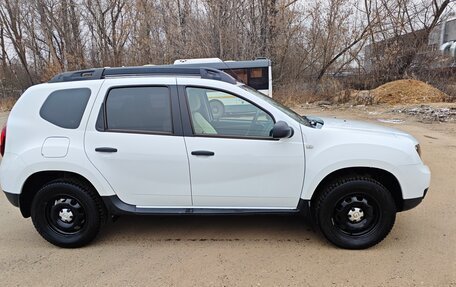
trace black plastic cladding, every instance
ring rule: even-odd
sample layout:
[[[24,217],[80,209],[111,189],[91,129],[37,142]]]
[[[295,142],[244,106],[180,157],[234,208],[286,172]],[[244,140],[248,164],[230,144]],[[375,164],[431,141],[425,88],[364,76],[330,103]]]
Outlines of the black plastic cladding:
[[[52,78],[49,83],[65,82],[87,80],[103,79],[108,77],[123,76],[157,75],[190,75],[199,76],[204,79],[211,79],[226,82],[232,84],[236,84],[236,80],[228,74],[222,71],[213,68],[199,67],[194,68],[172,67],[147,67],[143,66],[141,67],[127,67],[105,68],[100,68],[66,72],[57,75]]]

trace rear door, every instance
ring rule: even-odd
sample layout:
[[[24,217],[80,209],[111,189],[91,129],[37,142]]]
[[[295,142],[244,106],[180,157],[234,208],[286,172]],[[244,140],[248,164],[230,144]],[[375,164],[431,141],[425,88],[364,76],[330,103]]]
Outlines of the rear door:
[[[122,201],[129,204],[146,207],[163,206],[192,206],[188,160],[182,131],[175,79],[150,77],[146,78],[106,79],[97,98],[94,109],[100,109],[92,112],[85,135],[85,150],[91,162],[107,180]]]

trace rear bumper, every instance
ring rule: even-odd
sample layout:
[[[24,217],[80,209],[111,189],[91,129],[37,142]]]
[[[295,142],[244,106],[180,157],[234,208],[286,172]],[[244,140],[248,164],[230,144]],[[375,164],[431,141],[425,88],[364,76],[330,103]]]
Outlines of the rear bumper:
[[[9,193],[5,191],[4,192],[9,202],[16,207],[19,207],[19,196],[21,195],[17,194]]]
[[[420,204],[426,195],[428,189],[427,187],[424,191],[423,196],[421,197],[408,199],[404,199],[403,202],[402,211],[410,210],[410,209],[414,208]]]

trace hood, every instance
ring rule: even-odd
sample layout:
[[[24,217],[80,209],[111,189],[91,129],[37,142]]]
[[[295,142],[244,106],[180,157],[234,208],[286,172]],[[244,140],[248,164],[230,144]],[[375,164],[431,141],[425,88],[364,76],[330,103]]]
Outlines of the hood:
[[[340,129],[345,129],[355,131],[369,132],[389,134],[404,136],[412,138],[416,141],[412,136],[407,133],[397,129],[380,125],[370,123],[361,121],[340,119],[334,118],[328,118],[330,117],[324,118],[324,117],[320,119],[324,122],[323,129],[327,128]]]

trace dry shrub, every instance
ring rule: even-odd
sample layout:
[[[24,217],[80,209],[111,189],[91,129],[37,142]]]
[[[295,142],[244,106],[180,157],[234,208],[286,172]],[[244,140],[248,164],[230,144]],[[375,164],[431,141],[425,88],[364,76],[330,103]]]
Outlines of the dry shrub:
[[[62,68],[58,63],[52,62],[45,66],[41,75],[40,79],[42,82],[46,82],[53,78],[56,75],[62,72]]]
[[[348,103],[353,101],[353,98],[357,96],[359,92],[358,90],[350,89],[346,89],[335,93],[334,97],[331,100],[332,102],[340,104]]]
[[[441,90],[445,92],[448,96],[447,101],[450,102],[456,102],[456,85],[452,84],[445,84],[447,85],[442,85]]]
[[[291,107],[299,105],[306,103],[313,102],[318,98],[306,85],[294,84],[288,85],[282,85],[278,87],[274,88],[273,94],[273,98],[283,104],[287,106]]]
[[[344,90],[344,85],[339,80],[331,78],[326,78],[319,81],[298,82],[296,83],[282,84],[281,86],[275,87],[273,94],[274,99],[275,99],[287,106],[293,106],[320,101],[328,101],[332,102],[334,98],[340,95]]]
[[[314,82],[303,84],[284,85],[277,88],[273,97],[288,106],[293,106],[320,101],[342,104],[347,103],[358,105],[387,104],[416,104],[438,102],[448,101],[456,97],[450,97],[445,93],[433,86],[424,82],[413,79],[406,79],[389,82],[371,90],[357,90],[350,88],[350,85],[345,84],[337,79],[327,78],[319,82]],[[456,85],[451,86],[447,85],[447,89],[456,95]]]
[[[4,97],[0,98],[0,112],[3,112],[10,111],[16,102],[18,98],[16,97]]]
[[[313,83],[313,87],[314,93],[318,99],[319,100],[333,101],[334,98],[339,95],[345,90],[345,87],[343,83],[337,79],[331,78],[323,78],[322,80]]]

